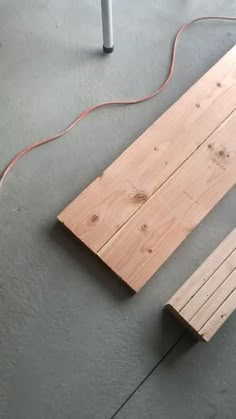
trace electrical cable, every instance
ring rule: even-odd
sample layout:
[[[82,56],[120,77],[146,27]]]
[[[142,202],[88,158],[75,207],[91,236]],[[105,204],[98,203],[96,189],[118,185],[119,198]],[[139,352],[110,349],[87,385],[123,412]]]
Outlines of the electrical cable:
[[[169,82],[173,75],[174,71],[176,56],[176,52],[178,40],[182,32],[187,29],[191,25],[199,21],[212,20],[217,20],[236,21],[236,17],[216,16],[203,16],[195,19],[181,26],[174,38],[171,60],[168,73],[165,79],[161,85],[152,93],[148,95],[136,99],[126,100],[118,100],[103,102],[95,105],[82,112],[68,127],[54,135],[50,137],[45,138],[36,142],[25,148],[16,155],[8,164],[3,171],[0,176],[0,189],[7,175],[16,162],[26,154],[38,147],[45,144],[55,140],[65,135],[72,129],[83,119],[89,114],[95,110],[103,107],[117,105],[132,105],[144,102],[154,97],[162,91],[166,86]]]

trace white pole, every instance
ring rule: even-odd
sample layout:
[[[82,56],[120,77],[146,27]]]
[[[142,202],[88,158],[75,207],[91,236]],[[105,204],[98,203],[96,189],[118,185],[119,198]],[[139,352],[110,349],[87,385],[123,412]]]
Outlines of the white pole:
[[[103,35],[103,49],[105,53],[109,53],[113,52],[114,47],[113,38],[113,31],[112,10],[112,0],[101,0],[102,17]]]

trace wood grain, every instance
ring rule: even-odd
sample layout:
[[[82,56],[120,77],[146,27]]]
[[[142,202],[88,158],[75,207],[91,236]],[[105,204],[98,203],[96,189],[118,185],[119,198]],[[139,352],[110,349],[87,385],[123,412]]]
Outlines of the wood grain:
[[[235,268],[232,272],[225,280],[221,285],[211,296],[204,304],[190,321],[189,324],[199,332],[219,308],[227,299],[236,288],[236,271]],[[236,306],[236,299],[235,301],[235,308]]]
[[[236,227],[220,244],[209,256],[202,264],[179,289],[169,301],[168,304],[171,306],[175,307],[176,311],[180,312],[194,296],[203,286],[210,277],[214,275],[217,271],[224,263],[230,256],[236,248]]]
[[[126,282],[133,290],[138,291],[206,215],[235,183],[236,179],[236,143],[235,138],[236,116],[236,110],[227,119],[195,152],[146,203],[108,242],[98,253],[102,260]]]
[[[235,310],[236,294],[236,290],[234,290],[229,296],[226,300],[209,320],[203,327],[199,332],[203,340],[207,341],[208,342],[225,322],[234,311]]]
[[[223,324],[236,308],[236,296],[235,292],[236,288],[236,243],[235,239],[236,229],[228,236],[194,273],[190,277],[168,302],[166,306],[189,330],[193,332],[198,339],[202,339],[208,342]]]
[[[205,305],[208,301],[212,301],[211,300],[212,295],[216,296],[216,292],[227,279],[236,268],[236,251],[234,251],[226,260],[216,271],[204,284],[198,291],[190,300],[180,312],[185,319],[185,320],[191,322],[189,323],[195,325],[196,319],[195,315],[201,313],[201,309],[204,305],[204,313],[206,312]]]
[[[210,70],[194,85],[163,115],[142,135],[90,185],[57,217],[66,226],[91,249],[97,253],[112,236],[142,207],[183,163],[229,115],[236,107],[236,47],[234,47]],[[184,195],[184,202],[180,205],[180,209],[189,198]]]

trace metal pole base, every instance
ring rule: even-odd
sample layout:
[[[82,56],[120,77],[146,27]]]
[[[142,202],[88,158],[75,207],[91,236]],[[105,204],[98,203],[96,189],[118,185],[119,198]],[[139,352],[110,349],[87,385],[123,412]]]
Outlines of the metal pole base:
[[[113,31],[112,10],[112,0],[101,0],[102,19],[103,35],[103,51],[106,53],[112,53],[114,49],[113,35]]]
[[[112,53],[114,50],[114,46],[110,47],[111,48],[105,47],[103,44],[103,49],[104,53]]]

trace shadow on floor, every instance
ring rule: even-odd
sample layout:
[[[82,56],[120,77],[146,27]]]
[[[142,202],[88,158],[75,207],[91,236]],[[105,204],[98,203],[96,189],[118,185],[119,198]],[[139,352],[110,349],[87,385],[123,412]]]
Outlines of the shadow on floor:
[[[77,238],[67,229],[61,223],[57,222],[49,231],[49,235],[53,241],[68,257],[81,266],[90,274],[86,280],[99,281],[99,286],[101,286],[117,301],[124,302],[136,294],[91,251]],[[155,370],[168,356],[168,362],[165,366],[170,367],[181,358],[196,345],[197,341],[186,330],[181,323],[176,320],[166,309],[157,310],[156,327],[152,332],[152,337],[144,334],[143,338],[152,345],[152,350],[159,354],[161,359],[154,368]],[[180,344],[186,335],[189,335],[187,340],[188,344]],[[157,345],[153,344],[153,333],[155,334]],[[173,335],[177,336],[173,344]]]
[[[81,265],[82,265],[85,270],[90,273],[89,278],[95,281],[99,278],[99,281],[104,288],[117,300],[124,301],[135,295],[135,293],[106,266],[99,258],[68,230],[61,224],[58,221],[52,228],[49,233],[50,236],[56,245],[60,246],[68,256]]]
[[[195,337],[192,336],[190,332],[186,330],[183,325],[174,318],[169,311],[164,308],[159,314],[158,319],[158,325],[156,333],[157,337],[156,338],[159,343],[159,354],[162,356],[160,364],[173,350],[173,353],[169,359],[168,366],[170,366],[184,356],[190,350],[197,344],[199,344]],[[171,345],[169,344],[171,332],[170,334],[171,329],[175,334],[177,328],[178,336],[175,342]],[[184,345],[180,343],[182,343],[184,339],[189,343]]]

